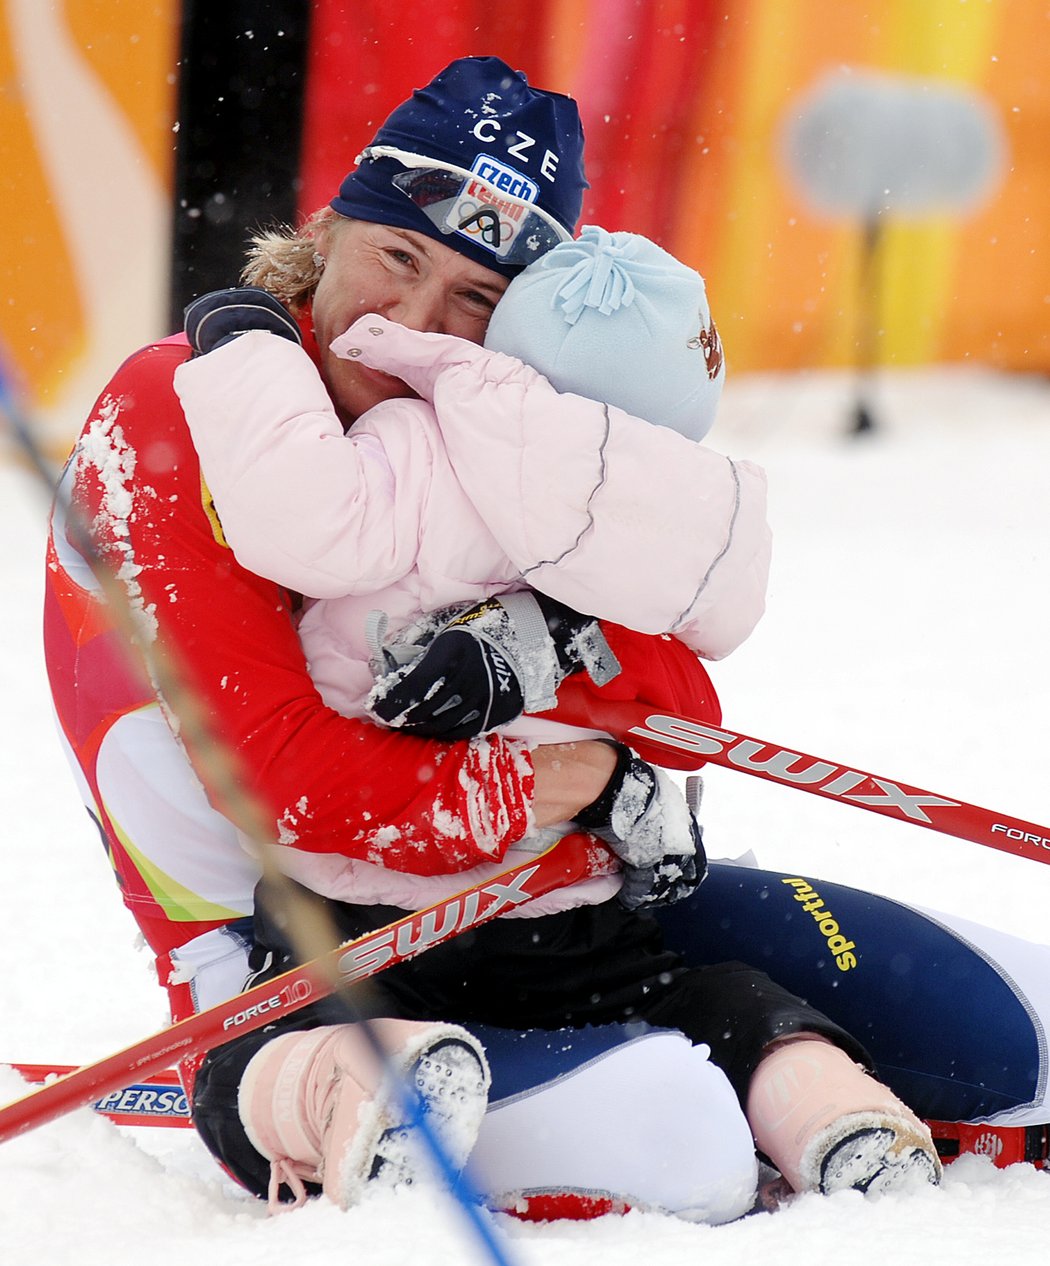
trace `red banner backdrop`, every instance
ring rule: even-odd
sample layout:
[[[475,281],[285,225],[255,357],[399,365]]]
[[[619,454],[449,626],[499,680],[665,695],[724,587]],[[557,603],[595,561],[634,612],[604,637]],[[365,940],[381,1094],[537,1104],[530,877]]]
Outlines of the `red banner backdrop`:
[[[1002,176],[985,203],[968,215],[892,221],[883,226],[876,312],[877,361],[891,367],[953,362],[1050,373],[1050,79],[1046,72],[1050,7],[1027,0],[791,0],[346,0],[281,0],[310,23],[299,210],[325,205],[362,146],[393,107],[457,55],[497,53],[540,85],[576,96],[586,125],[590,189],[583,220],[646,233],[705,274],[733,378],[747,371],[853,366],[860,326],[861,226],[815,214],[792,183],[780,157],[781,130],[817,79],[844,65],[947,83],[977,93],[995,114],[1006,145]],[[274,22],[281,6],[180,0],[12,0],[0,9],[0,69],[12,90],[0,96],[0,266],[8,299],[0,308],[0,363],[65,439],[115,365],[136,345],[171,328],[164,311],[170,266],[174,155],[178,146],[236,185],[229,155],[192,152],[193,130],[177,117],[177,87],[196,74],[204,109],[229,88],[205,56],[179,67],[179,38],[194,14],[223,15],[233,44],[261,43],[262,11]],[[252,129],[218,128],[228,150],[248,154],[282,195],[289,191],[280,161],[299,140],[298,110],[290,108],[261,145]],[[227,284],[254,218],[231,203],[232,257],[207,284]],[[207,216],[210,207],[176,203],[176,213]],[[281,196],[280,215],[292,214],[292,198]]]
[[[513,0],[495,6],[475,0],[400,0],[314,0],[300,209],[310,212],[327,201],[356,154],[391,108],[455,56],[497,53],[539,85],[571,94],[580,102],[588,143],[587,167],[592,186],[583,220],[645,233],[705,273],[733,371],[851,365],[856,359],[861,234],[859,224],[817,217],[792,186],[779,156],[779,130],[817,78],[843,65],[949,82],[980,94],[999,118],[1008,150],[1004,178],[985,207],[962,219],[944,215],[885,225],[877,319],[879,360],[889,366],[965,360],[1017,370],[1050,368],[1050,255],[1044,227],[1050,219],[1050,173],[1044,139],[1050,128],[1050,93],[1042,60],[1050,39],[1050,9],[1015,0],[960,5],[957,0],[885,0],[874,19],[870,5],[854,0]]]
[[[572,95],[579,101],[587,139],[587,168],[592,187],[583,218],[615,227],[630,226],[660,239],[673,233],[683,157],[693,143],[694,105],[699,85],[715,84],[727,45],[724,5],[717,0],[673,0],[667,3],[568,3],[550,0],[502,3],[494,17],[491,4],[458,0],[436,6],[426,0],[405,0],[397,5],[314,0],[300,209],[306,214],[327,202],[358,151],[393,107],[456,56],[494,54],[526,73],[533,84]]]

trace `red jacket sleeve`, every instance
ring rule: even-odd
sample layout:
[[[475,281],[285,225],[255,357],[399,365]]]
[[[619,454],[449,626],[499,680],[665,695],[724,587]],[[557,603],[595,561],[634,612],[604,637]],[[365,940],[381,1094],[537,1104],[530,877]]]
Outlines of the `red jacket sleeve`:
[[[211,507],[172,381],[173,370],[189,353],[184,343],[171,341],[144,349],[125,363],[101,398],[76,450],[74,501],[87,515],[99,548],[124,581],[139,624],[171,658],[200,708],[206,728],[232,752],[247,792],[262,806],[277,838],[308,851],[336,852],[419,874],[456,870],[498,857],[527,830],[527,805],[532,793],[532,766],[521,745],[495,737],[451,745],[386,731],[325,708],[311,681],[295,630],[288,593],[239,567]],[[219,810],[229,812],[189,728],[174,723],[198,774]]]
[[[610,647],[621,665],[621,672],[603,687],[596,686],[584,672],[568,678],[559,689],[557,707],[546,715],[569,724],[600,728],[634,747],[644,758],[666,767],[695,771],[706,762],[694,752],[648,743],[630,730],[640,724],[647,712],[665,712],[718,726],[721,720],[720,702],[705,667],[696,654],[673,636],[643,634],[603,620],[601,624]]]

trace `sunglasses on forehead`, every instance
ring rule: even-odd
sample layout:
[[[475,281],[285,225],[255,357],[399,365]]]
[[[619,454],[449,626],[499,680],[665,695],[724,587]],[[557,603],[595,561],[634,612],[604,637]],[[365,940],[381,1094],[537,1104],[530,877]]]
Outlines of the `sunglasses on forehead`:
[[[518,176],[502,165],[479,160],[486,169],[485,174],[390,146],[370,146],[357,157],[357,163],[388,158],[399,162],[406,170],[391,177],[393,185],[412,202],[443,234],[457,233],[488,250],[505,263],[528,265],[558,244],[572,240],[572,235],[546,212],[516,190],[535,188],[527,178]],[[487,169],[491,168],[497,179],[489,178]]]

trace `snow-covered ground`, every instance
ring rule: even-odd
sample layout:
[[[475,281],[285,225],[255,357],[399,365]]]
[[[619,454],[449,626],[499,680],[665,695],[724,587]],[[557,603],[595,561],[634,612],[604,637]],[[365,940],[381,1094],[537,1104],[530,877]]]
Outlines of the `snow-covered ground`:
[[[729,726],[1037,822],[1050,820],[1047,783],[1050,670],[1046,632],[1050,610],[1050,382],[965,371],[896,375],[878,386],[882,432],[854,443],[843,437],[851,385],[834,375],[757,378],[731,384],[712,444],[767,466],[776,545],[768,614],[748,645],[715,670]],[[0,801],[6,823],[0,861],[0,1060],[80,1063],[100,1057],[163,1025],[165,1007],[54,740],[38,640],[45,503],[27,473],[0,461],[4,654],[0,663]],[[5,1266],[177,1266],[243,1262],[256,1266],[364,1262],[371,1266],[486,1262],[460,1212],[442,1196],[420,1190],[377,1193],[348,1215],[321,1203],[276,1220],[230,1185],[187,1131],[121,1130],[84,1110],[0,1146],[0,1262]],[[1023,1166],[1001,1171],[972,1156],[950,1167],[941,1190],[869,1203],[858,1196],[804,1197],[780,1212],[713,1229],[640,1213],[578,1225],[525,1226],[499,1219],[506,1259],[517,1266],[649,1265],[775,1261],[778,1265],[924,1263],[942,1266],[1045,1260],[1050,1222],[1050,1177]],[[1041,940],[1050,940],[1050,868],[714,768],[707,775],[704,820],[712,853],[731,857],[753,848],[762,864],[863,886]],[[24,1089],[14,1072],[0,1067],[0,1101]]]

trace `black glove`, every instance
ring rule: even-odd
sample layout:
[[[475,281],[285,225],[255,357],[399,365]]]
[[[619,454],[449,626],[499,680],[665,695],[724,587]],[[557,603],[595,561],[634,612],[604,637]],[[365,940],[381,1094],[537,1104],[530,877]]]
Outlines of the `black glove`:
[[[706,857],[700,828],[683,794],[666,773],[644,761],[626,745],[614,743],[618,762],[602,794],[575,816],[575,823],[605,841],[624,863],[625,879],[618,899],[629,909],[674,902],[690,895],[706,876]]]
[[[499,620],[499,612],[473,608],[475,627],[461,626],[462,616],[439,632],[421,656],[409,665],[378,680],[369,697],[366,710],[378,720],[413,733],[454,740],[470,738],[520,716],[525,705],[520,681],[495,639],[481,633],[481,623],[484,618],[491,629]]]
[[[671,905],[690,896],[703,881],[707,872],[701,844],[696,855],[689,856],[668,854],[653,866],[643,867],[624,866],[623,883],[617,895],[618,901],[629,910]]]
[[[470,738],[516,719],[523,712],[541,712],[555,706],[557,688],[568,674],[586,668],[598,684],[610,680],[620,670],[595,619],[581,615],[544,596],[524,591],[489,599],[459,611],[439,626],[421,653],[408,664],[379,678],[367,702],[368,712],[382,722],[419,734],[454,740]],[[404,660],[406,648],[402,642],[389,650],[379,649],[379,671]]]
[[[195,353],[204,354],[249,331],[264,331],[284,337],[301,345],[302,340],[298,325],[284,306],[266,291],[251,286],[210,292],[195,299],[184,309],[184,330]]]

